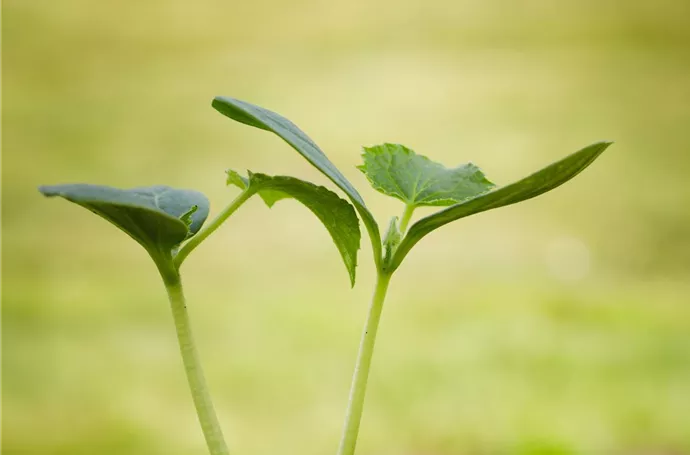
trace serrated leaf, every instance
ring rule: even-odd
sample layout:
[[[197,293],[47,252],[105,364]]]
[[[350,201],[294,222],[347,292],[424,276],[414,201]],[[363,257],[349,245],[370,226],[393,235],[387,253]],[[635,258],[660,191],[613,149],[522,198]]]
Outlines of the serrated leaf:
[[[574,177],[587,167],[609,146],[612,142],[600,142],[591,145],[559,161],[554,163],[523,179],[511,184],[449,207],[429,216],[423,218],[410,227],[408,233],[397,249],[388,269],[395,270],[413,246],[427,234],[450,222],[481,212],[513,204],[536,197],[561,185]]]
[[[249,178],[244,177],[232,170],[228,170],[228,184],[236,185],[243,189],[258,192],[270,208],[278,200],[288,198],[294,198],[307,207],[319,219],[329,232],[340,253],[350,277],[351,285],[355,282],[357,259],[357,254],[360,244],[360,238],[359,221],[353,207],[345,200],[326,188],[293,177],[283,176],[270,176],[258,173],[249,173]]]
[[[210,204],[204,195],[196,191],[175,189],[165,186],[141,187],[125,190],[105,186],[85,184],[65,184],[67,185],[43,186],[39,188],[40,192],[49,197],[59,196],[86,208],[109,221],[146,248],[151,254],[166,255],[184,240],[198,232],[208,215]]]
[[[198,205],[193,205],[188,211],[179,217],[180,220],[189,228],[194,220],[193,219],[192,215],[198,210]],[[188,236],[189,237],[194,234],[190,233],[189,231]]]
[[[364,147],[363,158],[364,164],[358,167],[377,191],[400,200],[409,206],[444,206],[451,205],[487,192],[496,185],[488,180],[480,169],[470,162],[455,168],[448,168],[402,145],[386,143],[371,147]]]
[[[381,238],[377,223],[358,192],[327,157],[314,141],[289,120],[274,112],[249,103],[228,97],[216,97],[211,105],[222,114],[241,123],[271,132],[279,136],[325,175],[343,191],[352,202],[362,219],[369,234],[377,266],[381,261]]]
[[[261,198],[270,209],[277,201],[290,197],[290,195],[273,190],[265,189],[258,192]],[[226,171],[227,177],[226,184],[236,186],[243,190],[249,186],[250,179],[242,176],[234,170],[228,169]],[[253,173],[249,173],[250,176]]]
[[[238,187],[243,190],[249,186],[249,179],[241,175],[237,172],[228,168],[226,171],[227,178],[226,179],[226,185],[234,185]]]

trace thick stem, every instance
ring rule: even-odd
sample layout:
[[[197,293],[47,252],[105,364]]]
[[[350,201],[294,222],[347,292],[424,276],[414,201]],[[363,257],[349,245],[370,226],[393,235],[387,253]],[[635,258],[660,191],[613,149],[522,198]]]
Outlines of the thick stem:
[[[390,280],[391,274],[379,272],[375,290],[361,341],[350,392],[348,406],[343,433],[339,448],[338,455],[354,455],[363,408],[368,377],[375,344],[376,336],[384,301]]]
[[[256,192],[246,189],[241,193],[210,223],[203,228],[182,246],[174,258],[174,266],[178,269],[187,256],[202,242],[217,229],[224,222],[248,199]]]
[[[416,207],[411,204],[406,206],[401,219],[399,229],[401,234],[404,235],[406,232],[409,223]]]
[[[169,270],[165,273],[161,272],[163,276],[170,301],[181,353],[184,366],[196,410],[209,451],[210,455],[228,455],[228,450],[214,409],[194,342],[192,334],[180,277],[176,272]]]

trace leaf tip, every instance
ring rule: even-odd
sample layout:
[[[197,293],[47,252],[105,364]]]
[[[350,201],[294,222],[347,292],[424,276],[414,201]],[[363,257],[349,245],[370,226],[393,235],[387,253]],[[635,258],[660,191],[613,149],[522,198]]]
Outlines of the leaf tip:
[[[212,101],[211,104],[214,108],[218,105],[219,105],[228,100],[228,97],[222,96],[215,96]]]
[[[600,155],[614,143],[613,141],[603,140],[594,143],[582,150],[582,151],[589,150],[592,156],[594,160],[596,158]]]
[[[51,185],[42,185],[38,187],[38,191],[44,196],[49,197],[59,196],[62,194],[61,193],[57,186]]]

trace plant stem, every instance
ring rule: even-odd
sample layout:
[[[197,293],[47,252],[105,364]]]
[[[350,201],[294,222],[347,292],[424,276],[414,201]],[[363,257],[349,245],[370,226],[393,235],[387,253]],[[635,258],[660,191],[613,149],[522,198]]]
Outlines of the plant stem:
[[[343,433],[337,455],[354,455],[362,415],[367,383],[380,318],[384,301],[390,280],[391,274],[379,271],[375,290],[360,345],[350,392],[348,406]]]
[[[401,234],[404,235],[407,229],[409,223],[416,207],[410,204],[406,206],[402,216],[399,228]]]
[[[174,258],[174,266],[178,269],[187,256],[202,242],[217,229],[224,222],[248,199],[256,192],[252,190],[246,189],[236,197],[212,222],[208,224],[182,246]]]
[[[160,271],[164,279],[170,302],[181,353],[184,366],[196,410],[209,451],[210,455],[228,455],[228,450],[214,409],[194,342],[192,334],[180,277],[178,273],[167,270],[166,272]]]

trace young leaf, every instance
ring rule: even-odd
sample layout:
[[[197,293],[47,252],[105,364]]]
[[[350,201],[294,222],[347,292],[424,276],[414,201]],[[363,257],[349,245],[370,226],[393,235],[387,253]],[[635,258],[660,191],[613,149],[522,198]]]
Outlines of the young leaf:
[[[519,181],[454,205],[422,219],[411,226],[407,234],[397,249],[392,261],[388,267],[391,271],[396,269],[413,246],[427,234],[444,225],[461,218],[492,209],[520,202],[537,196],[556,188],[574,177],[593,162],[612,142],[600,142],[591,145]]]
[[[209,202],[204,195],[196,191],[175,189],[165,186],[138,187],[127,191],[106,186],[83,184],[66,184],[68,185],[42,186],[38,190],[47,197],[59,196],[84,207],[104,218],[122,230],[139,243],[153,255],[169,255],[171,250],[187,238],[193,236],[201,227],[209,213]]]
[[[399,220],[397,216],[393,216],[390,221],[388,229],[384,237],[383,244],[384,260],[384,264],[389,263],[390,260],[395,252],[403,237],[398,224]]]
[[[211,105],[222,114],[241,123],[274,133],[284,140],[339,187],[350,199],[361,216],[369,235],[377,265],[381,262],[381,238],[377,223],[357,191],[320,149],[308,136],[289,120],[276,113],[249,103],[228,97],[216,97]]]
[[[259,195],[267,206],[270,208],[279,200],[291,197],[290,195],[279,191],[268,189],[263,189],[259,191]],[[251,180],[242,176],[234,170],[228,169],[226,172],[227,176],[226,185],[234,185],[244,190],[249,186]],[[253,175],[251,172],[249,176]]]
[[[478,167],[471,163],[450,169],[425,157],[402,145],[386,143],[385,144],[364,148],[363,158],[364,164],[358,167],[365,175],[375,189],[384,194],[397,198],[409,206],[445,206],[454,204],[486,192],[496,186],[489,181]]]
[[[193,219],[193,214],[197,212],[198,208],[198,205],[193,205],[188,211],[179,217],[180,220],[189,228],[194,220]],[[190,231],[187,236],[187,237],[191,237],[193,235]]]
[[[258,173],[249,173],[249,178],[245,178],[233,170],[228,170],[228,184],[232,184],[244,189],[249,188],[250,191],[258,192],[266,204],[271,207],[276,201],[287,198],[293,198],[299,201],[315,214],[327,229],[340,253],[350,277],[351,285],[355,283],[357,259],[357,254],[360,244],[360,238],[359,221],[353,207],[347,202],[331,191],[322,186],[318,186],[296,178],[284,176],[270,176]]]

